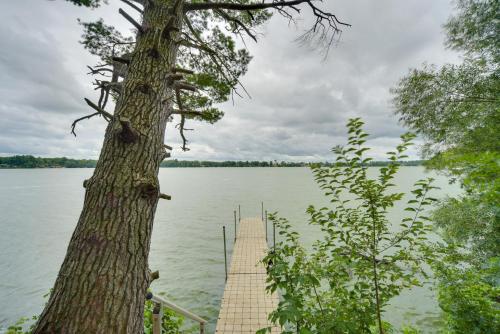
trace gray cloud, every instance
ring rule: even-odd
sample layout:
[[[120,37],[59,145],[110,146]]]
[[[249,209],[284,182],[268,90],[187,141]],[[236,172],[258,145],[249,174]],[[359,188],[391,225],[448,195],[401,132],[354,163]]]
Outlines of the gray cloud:
[[[341,39],[325,61],[319,52],[298,44],[295,40],[312,21],[308,13],[294,26],[288,26],[287,21],[277,15],[264,27],[258,44],[246,41],[254,58],[243,81],[253,98],[224,103],[225,118],[215,125],[191,124],[196,131],[189,133],[191,151],[184,153],[177,148],[173,158],[219,160],[232,159],[255,160],[324,160],[330,158],[330,148],[345,141],[345,123],[349,117],[362,117],[371,136],[372,156],[379,158],[398,142],[398,138],[404,131],[391,111],[389,90],[408,69],[425,61],[439,63],[455,61],[456,55],[443,49],[443,37],[441,25],[451,13],[451,6],[447,1],[389,0],[379,1],[363,0],[326,1],[325,6],[353,26],[345,29]],[[0,2],[0,99],[0,154],[26,154],[96,158],[99,152],[104,129],[104,123],[96,119],[80,124],[77,139],[68,133],[72,119],[88,112],[81,98],[95,94],[86,75],[86,65],[96,61],[77,43],[81,33],[76,17],[88,20],[100,17],[126,31],[130,28],[116,14],[116,4],[93,11],[74,7],[62,1],[32,1]],[[179,138],[173,124],[168,125],[166,141],[180,147]],[[416,149],[411,154],[416,158]]]

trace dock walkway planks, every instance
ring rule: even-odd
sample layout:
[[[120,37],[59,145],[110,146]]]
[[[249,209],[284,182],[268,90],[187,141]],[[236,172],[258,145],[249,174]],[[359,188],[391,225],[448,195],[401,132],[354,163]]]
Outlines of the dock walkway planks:
[[[266,283],[266,269],[260,261],[266,254],[267,246],[262,219],[256,218],[241,219],[238,230],[236,242],[234,246],[230,268],[222,300],[216,328],[216,334],[247,334],[254,333],[260,329],[271,325],[267,318],[268,314],[277,307],[279,299],[276,293],[270,295],[265,291]],[[279,327],[273,327],[271,333],[281,333]]]

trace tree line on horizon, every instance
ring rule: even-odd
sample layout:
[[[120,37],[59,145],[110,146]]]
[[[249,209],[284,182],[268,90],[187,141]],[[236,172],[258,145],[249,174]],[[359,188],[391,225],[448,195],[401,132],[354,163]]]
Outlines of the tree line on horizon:
[[[333,166],[333,162],[301,162],[279,161],[275,160],[267,161],[241,161],[237,160],[217,161],[183,160],[174,159],[163,162],[160,167],[165,168],[195,168],[218,167],[307,167],[312,165]],[[0,157],[0,169],[29,168],[95,168],[97,160],[87,159],[73,159],[65,157],[47,158],[37,157],[30,155],[17,155],[8,157]],[[401,166],[421,166],[425,164],[425,160],[400,161]],[[390,161],[369,161],[366,166],[376,167],[387,166]]]

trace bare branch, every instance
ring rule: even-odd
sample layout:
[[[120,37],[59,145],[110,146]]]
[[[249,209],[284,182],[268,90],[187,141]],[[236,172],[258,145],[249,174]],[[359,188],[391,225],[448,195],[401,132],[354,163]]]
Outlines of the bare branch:
[[[195,116],[201,116],[204,114],[200,111],[190,110],[186,110],[174,109],[173,110],[171,114],[178,115]]]
[[[131,7],[140,13],[143,14],[143,10],[138,7],[130,1],[126,0],[120,0]]]
[[[196,92],[197,88],[196,86],[184,81],[177,81],[173,84],[176,90],[186,90],[194,92]]]
[[[95,80],[97,81],[93,84],[96,86],[95,90],[99,89],[103,89],[107,90],[111,89],[117,93],[121,93],[122,87],[122,82],[117,82],[101,80]],[[104,108],[104,106],[100,104],[98,105],[102,108]]]
[[[233,3],[215,2],[206,2],[188,3],[184,4],[184,9],[187,11],[203,10],[218,9],[222,9],[243,11],[247,10],[258,10],[271,8],[290,7],[304,3],[310,2],[312,0],[295,0],[291,1],[280,1],[266,2],[247,4]]]
[[[95,116],[100,115],[100,114],[101,113],[98,112],[88,115],[82,117],[77,119],[74,121],[73,122],[71,126],[71,132],[76,138],[76,134],[75,129],[77,123],[83,120],[88,119],[89,119]],[[85,185],[84,186],[85,188]]]
[[[114,116],[104,110],[88,99],[86,98],[84,98],[84,99],[88,105],[94,109],[105,118],[108,122],[114,118]]]
[[[131,60],[128,58],[122,56],[122,57],[117,56],[113,56],[112,59],[113,61],[125,64],[125,65],[129,65]]]
[[[144,33],[144,28],[127,13],[121,8],[119,9],[119,13],[135,27],[139,32],[140,33]]]
[[[170,85],[174,84],[177,81],[182,80],[184,78],[182,74],[172,73],[171,73],[166,76],[166,80],[169,86]]]
[[[170,152],[164,151],[161,154],[161,159],[162,161],[167,158],[171,157],[171,156]]]
[[[154,271],[153,273],[150,269],[149,271],[150,277],[150,281],[155,281],[153,280],[159,279],[160,276],[159,271]]]
[[[112,73],[113,71],[112,69],[106,68],[92,68],[91,66],[87,66],[88,69],[89,67],[90,72],[86,74],[98,75],[102,75],[105,76],[105,74],[101,72],[108,72]]]
[[[194,74],[194,71],[188,69],[178,68],[180,67],[177,67],[173,68],[172,72],[177,73],[177,72],[179,73],[190,74]]]
[[[184,129],[185,121],[185,115],[181,114],[181,120],[179,124],[179,130],[181,137],[183,141],[182,149],[183,151],[187,151],[190,149],[188,148],[187,147],[187,142],[188,142],[184,134],[185,127]],[[182,111],[183,109],[183,102],[182,104],[181,94],[179,89],[176,89],[175,93],[177,101],[177,104]]]
[[[110,92],[110,88],[108,87],[103,87],[101,90],[100,98],[98,102],[98,106],[102,109],[104,110],[107,104],[109,98]]]
[[[103,116],[104,119],[108,122],[110,122],[113,118],[114,120],[114,116],[110,114],[100,107],[91,101],[89,99],[85,98],[86,103],[91,107],[96,110],[96,112],[92,114],[87,115],[77,119],[72,123],[71,128],[71,132],[76,138],[76,133],[75,131],[77,123],[83,120],[92,118],[93,117],[99,115]],[[105,93],[105,89],[104,87],[101,91],[101,97],[99,101],[100,106],[101,104]],[[109,91],[109,87],[108,90],[106,93],[110,92]]]

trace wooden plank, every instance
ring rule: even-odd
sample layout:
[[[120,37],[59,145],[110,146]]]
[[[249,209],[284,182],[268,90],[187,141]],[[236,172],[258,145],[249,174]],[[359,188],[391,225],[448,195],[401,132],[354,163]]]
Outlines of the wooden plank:
[[[271,295],[266,292],[266,271],[264,266],[260,261],[266,254],[267,246],[263,221],[258,218],[241,219],[231,261],[231,265],[222,301],[216,329],[216,334],[246,334],[255,333],[257,330],[271,325],[267,318],[269,314],[277,307],[279,299],[276,293]],[[273,327],[271,333],[281,333],[280,327]]]

